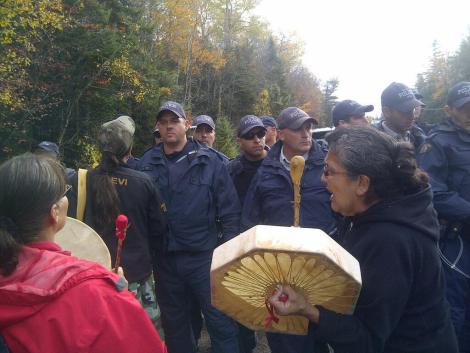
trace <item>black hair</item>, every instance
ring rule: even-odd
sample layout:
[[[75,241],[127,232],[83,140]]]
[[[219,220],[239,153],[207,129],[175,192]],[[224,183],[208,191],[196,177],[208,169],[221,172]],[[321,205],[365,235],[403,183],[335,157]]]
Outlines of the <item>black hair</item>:
[[[4,162],[0,167],[0,270],[3,276],[7,276],[14,272],[18,263],[18,255],[21,245],[36,241],[40,232],[44,228],[46,220],[54,203],[58,202],[65,193],[66,187],[64,168],[55,159],[36,155],[29,152]]]
[[[418,168],[413,147],[410,143],[397,141],[391,137],[371,127],[363,126],[359,127],[339,127],[325,137],[329,146],[329,150],[339,158],[350,178],[354,178],[360,175],[367,175],[370,179],[370,191],[368,196],[373,198],[386,199],[415,193],[427,187],[429,180],[427,174]]]
[[[97,171],[97,174],[93,176],[92,183],[92,195],[91,200],[93,212],[93,225],[98,233],[103,234],[103,231],[108,228],[113,226],[117,217],[120,213],[120,201],[119,196],[110,176],[109,175],[123,163],[116,155],[110,152],[103,152],[100,164]]]

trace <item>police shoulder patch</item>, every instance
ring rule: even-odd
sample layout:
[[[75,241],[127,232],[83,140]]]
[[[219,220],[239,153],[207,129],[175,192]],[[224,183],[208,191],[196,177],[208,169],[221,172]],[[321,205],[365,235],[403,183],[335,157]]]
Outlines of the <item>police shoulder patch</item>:
[[[432,147],[430,143],[425,143],[423,144],[422,144],[419,150],[419,154],[421,154],[425,153],[431,149]]]

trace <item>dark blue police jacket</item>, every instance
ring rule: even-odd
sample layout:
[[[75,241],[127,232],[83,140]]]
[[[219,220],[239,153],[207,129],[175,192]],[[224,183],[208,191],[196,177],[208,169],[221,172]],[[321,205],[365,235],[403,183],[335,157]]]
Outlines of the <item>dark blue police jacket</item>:
[[[434,198],[433,202],[440,218],[452,222],[470,221],[470,133],[458,126],[449,119],[447,119],[432,130],[425,142],[421,147],[417,157],[419,165],[423,169],[430,175]]]
[[[219,242],[223,242],[232,238],[239,234],[240,208],[236,191],[223,160],[213,150],[206,147],[191,138],[188,142],[191,148],[189,153],[182,157],[180,162],[174,164],[173,168],[179,168],[173,175],[178,175],[177,180],[170,180],[169,163],[163,151],[163,144],[156,145],[145,153],[141,159],[139,166],[140,170],[150,175],[161,191],[167,207],[167,218],[169,230],[164,246],[165,251],[205,251],[214,249]],[[221,227],[222,238],[218,239],[219,232],[218,223]]]
[[[418,126],[419,125],[413,124],[410,129],[410,143],[414,146],[415,152],[417,152],[424,141],[426,137],[426,136],[425,132]],[[383,125],[384,120],[380,120],[380,121],[371,125],[380,131],[386,133],[384,128]]]
[[[271,149],[253,179],[246,195],[242,215],[242,228],[247,229],[258,224],[285,226],[293,225],[293,187],[289,172],[282,165],[280,161],[280,154],[282,146],[282,141],[278,141]],[[330,205],[330,195],[321,179],[326,153],[317,142],[313,141],[312,147],[309,152],[309,156],[306,161],[303,175],[301,181],[301,193],[300,226],[304,227],[321,229],[328,233],[334,228],[335,222]]]

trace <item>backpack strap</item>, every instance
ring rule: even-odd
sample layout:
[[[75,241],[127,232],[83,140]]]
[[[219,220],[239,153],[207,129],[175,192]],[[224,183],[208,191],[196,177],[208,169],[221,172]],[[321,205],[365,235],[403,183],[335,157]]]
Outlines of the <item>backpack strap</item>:
[[[87,180],[87,174],[88,170],[84,169],[79,169],[78,172],[78,181],[77,200],[77,204],[76,219],[77,219],[83,222],[86,203]]]

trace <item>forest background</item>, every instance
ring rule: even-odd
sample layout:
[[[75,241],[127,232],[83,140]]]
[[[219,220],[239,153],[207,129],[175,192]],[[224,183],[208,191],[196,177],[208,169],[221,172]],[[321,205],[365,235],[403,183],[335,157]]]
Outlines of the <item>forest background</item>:
[[[62,157],[69,167],[88,166],[98,162],[99,154],[95,141],[101,123],[123,114],[133,117],[137,125],[134,155],[139,156],[151,145],[156,113],[159,105],[168,99],[183,103],[190,119],[203,113],[214,117],[217,125],[216,147],[232,158],[237,152],[233,131],[242,116],[249,114],[276,116],[286,106],[296,106],[320,118],[320,126],[331,126],[330,112],[337,99],[335,93],[340,82],[335,78],[322,82],[302,64],[303,44],[298,38],[273,32],[267,23],[253,13],[258,0],[3,0],[0,6],[0,161],[31,149],[42,140],[54,141],[60,145]],[[423,61],[423,72],[417,75],[416,87],[424,97],[425,109],[421,119],[436,123],[444,117],[442,110],[448,88],[458,81],[470,81],[470,32],[454,54],[443,53],[435,42],[432,58]]]

